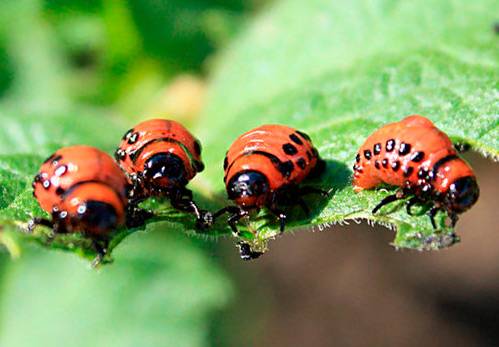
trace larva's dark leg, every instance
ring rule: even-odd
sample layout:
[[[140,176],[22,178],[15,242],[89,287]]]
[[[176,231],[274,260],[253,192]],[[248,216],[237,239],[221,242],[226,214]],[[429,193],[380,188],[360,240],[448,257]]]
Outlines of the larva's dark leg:
[[[241,208],[237,206],[227,206],[214,213],[213,216],[213,220],[215,220],[222,215],[226,213],[230,213],[230,215],[227,220],[227,222],[232,230],[234,236],[238,237],[240,234],[239,235],[239,230],[237,228],[237,222],[242,218],[248,214],[248,211],[244,210]]]
[[[36,227],[40,225],[43,226],[47,227],[51,229],[54,229],[54,225],[53,221],[43,218],[36,217],[32,219],[28,222],[27,232],[32,233]]]
[[[176,190],[171,196],[171,203],[173,207],[179,210],[186,212],[193,213],[196,218],[196,224],[197,228],[201,229],[205,229],[209,227],[213,224],[213,216],[210,212],[200,209],[197,205],[192,199],[193,195],[191,190],[185,188],[180,190]]]
[[[146,198],[143,193],[142,186],[140,183],[140,179],[136,178],[133,182],[133,186],[128,186],[128,203],[126,207],[126,226],[129,228],[135,228],[144,225],[146,221],[154,216],[154,213],[148,210],[143,209],[139,207],[139,204],[146,200]]]
[[[92,260],[91,266],[94,268],[99,266],[102,262],[105,256],[108,252],[109,242],[108,240],[101,240],[102,244],[98,240],[92,239],[92,244],[97,254],[93,261]]]
[[[450,226],[454,228],[459,218],[457,213],[450,213],[451,224],[452,225]]]
[[[53,214],[52,220],[50,220],[43,218],[36,217],[29,221],[27,231],[31,234],[37,226],[44,226],[51,229],[52,233],[47,236],[47,242],[51,243],[55,238],[56,234],[62,234],[67,233],[66,224],[62,221],[56,218],[57,214]]]
[[[147,210],[143,209],[140,208],[135,205],[128,205],[126,211],[126,224],[127,228],[134,228],[139,227],[145,224],[146,221],[151,218],[155,216],[154,215],[153,213]]]
[[[198,220],[201,216],[201,211],[197,205],[192,200],[172,199],[171,202],[173,207],[179,210],[186,212],[193,213],[196,217]]]
[[[404,198],[405,196],[404,192],[401,189],[394,194],[390,195],[386,197],[377,205],[375,207],[372,211],[373,215],[374,214],[380,209],[384,206],[393,202]]]
[[[406,204],[406,208],[407,214],[411,215],[411,216],[413,215],[412,210],[412,206],[416,204],[420,201],[418,197],[413,197],[407,201]]]
[[[280,227],[280,233],[282,234],[284,232],[286,223],[287,215],[282,211],[278,209],[271,209],[271,212],[279,219]]]
[[[227,221],[232,230],[233,234],[238,237],[240,234],[238,229],[237,228],[237,222],[242,218],[248,214],[248,212],[241,209],[239,209],[241,210],[237,213],[229,217]]]
[[[232,214],[239,211],[240,209],[239,207],[235,206],[227,206],[223,208],[214,213],[212,217],[217,218],[222,215],[226,213],[230,213]]]
[[[439,209],[438,207],[432,207],[428,213],[428,215],[431,221],[432,225],[434,229],[438,229],[437,228],[435,220],[435,216]]]

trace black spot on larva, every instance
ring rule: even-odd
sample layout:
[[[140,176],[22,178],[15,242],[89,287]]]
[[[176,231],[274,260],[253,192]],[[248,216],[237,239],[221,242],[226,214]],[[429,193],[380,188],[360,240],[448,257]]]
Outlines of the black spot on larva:
[[[127,140],[130,136],[133,133],[134,129],[130,129],[123,135],[122,140]]]
[[[37,195],[35,191],[33,189],[32,194],[32,196],[36,198],[37,198]]]
[[[127,155],[125,150],[118,148],[115,152],[115,158],[117,161],[121,161],[125,160]]]
[[[294,169],[294,166],[292,160],[291,162],[290,160],[285,162],[279,163],[278,169],[283,176],[288,178]]]
[[[62,156],[60,155],[56,155],[58,156],[54,156],[51,161],[52,165],[56,166],[57,164],[58,166],[58,162],[62,159]]]
[[[305,133],[298,130],[295,132],[298,134],[306,140],[309,141],[311,140],[309,135]]]
[[[394,171],[398,171],[398,170],[400,167],[400,163],[397,159],[397,161],[392,162],[391,166],[393,170]]]
[[[59,187],[58,187],[55,192],[56,192],[57,195],[61,195],[65,193],[65,190],[63,188]]]
[[[307,159],[308,157],[309,161],[311,161],[313,157],[312,153],[309,151],[307,151],[306,153],[307,155]]]
[[[35,175],[34,179],[34,183],[40,182],[42,179],[42,173],[39,173]]]
[[[355,159],[357,163],[360,162],[360,154],[359,153],[357,154]]]
[[[381,149],[382,149],[381,143],[376,143],[373,147],[373,152],[376,156],[377,155],[381,153]]]
[[[51,185],[50,180],[44,180],[42,184],[45,189],[47,190],[49,189]]]
[[[362,173],[363,171],[362,167],[360,165],[354,164],[353,169],[355,172]]]
[[[132,144],[136,143],[139,137],[139,133],[137,132],[133,132],[128,138],[127,144],[128,142],[128,144]]]
[[[306,162],[304,158],[300,158],[297,160],[297,164],[301,169],[305,169],[306,165]]]
[[[55,171],[55,175],[60,177],[61,176],[65,175],[67,172],[67,167],[66,165],[62,165],[58,167],[57,167]]]
[[[301,139],[295,134],[290,134],[289,137],[293,142],[299,145],[303,145],[303,143]]]
[[[394,139],[390,139],[388,140],[387,140],[385,148],[387,152],[389,152],[393,151],[394,148],[396,143]]]
[[[46,160],[42,163],[45,164],[53,160],[53,157],[54,159],[56,155],[55,153],[53,154],[46,159]]]
[[[406,167],[403,169],[403,173],[404,177],[408,177],[413,173],[414,169],[413,167]]]
[[[424,157],[424,152],[420,151],[417,151],[412,154],[410,159],[414,162],[420,162]]]
[[[227,155],[224,159],[224,163],[223,164],[224,170],[226,170],[228,166],[228,160]]]
[[[197,156],[200,156],[202,151],[202,147],[199,141],[197,139],[194,143],[194,149],[196,153]]]
[[[375,168],[377,169],[380,169],[381,167],[380,162],[377,160],[376,159],[374,166],[375,164]]]
[[[293,145],[289,143],[287,143],[282,146],[282,147],[285,154],[289,155],[293,155],[297,153],[298,152],[297,148]]]
[[[368,160],[372,157],[371,151],[369,150],[364,150],[363,155],[364,153],[364,157]]]
[[[385,168],[389,167],[388,166],[388,161],[386,158],[382,160],[382,166]]]
[[[405,155],[409,153],[411,148],[411,145],[406,143],[401,143],[399,150],[399,155]]]

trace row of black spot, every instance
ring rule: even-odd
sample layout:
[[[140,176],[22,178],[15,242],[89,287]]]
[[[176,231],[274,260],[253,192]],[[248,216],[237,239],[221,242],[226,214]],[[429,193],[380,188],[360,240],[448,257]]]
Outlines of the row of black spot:
[[[368,149],[363,152],[365,159],[370,160],[373,155],[379,155],[382,150],[382,143],[376,143],[373,147],[373,153]],[[411,145],[403,142],[400,145],[398,152],[399,155],[404,156],[410,153],[411,149]],[[415,151],[411,156],[410,160],[417,163],[423,160],[425,155],[423,151]],[[389,163],[387,159],[383,159],[380,163],[379,159],[375,161],[374,165],[376,169],[388,168]],[[393,139],[386,140],[385,149],[387,152],[391,152],[395,149],[396,141]],[[413,173],[414,169],[413,167],[403,167],[403,173],[404,177],[409,177]],[[401,165],[399,159],[390,164],[393,171],[398,171]],[[363,171],[360,166],[356,164],[353,168],[356,172],[362,173]],[[356,157],[356,162],[359,163],[361,159],[359,152]]]
[[[424,181],[435,179],[436,173],[441,166],[450,161],[457,159],[459,158],[456,154],[449,154],[436,162],[431,170],[424,168],[420,168],[418,172],[418,178]],[[410,160],[417,163],[423,161],[425,154],[423,151],[416,151],[411,156]],[[399,150],[399,155],[406,155],[410,152],[411,144],[401,143]],[[389,163],[386,158],[381,161],[377,160],[374,162],[375,169],[388,168]],[[386,151],[389,152],[393,151],[395,146],[395,139],[389,139],[386,143]],[[356,163],[353,167],[354,171],[361,173],[363,172],[362,168],[358,164],[361,159],[359,152],[356,156]],[[409,166],[410,167],[403,168],[403,173],[404,177],[409,177],[414,172],[414,168]],[[400,161],[396,160],[390,164],[393,171],[398,171],[400,167]],[[381,154],[381,143],[376,143],[373,147],[374,154]],[[372,155],[370,150],[365,150],[363,154],[367,160],[371,159]]]
[[[41,182],[42,185],[45,190],[49,190],[51,186],[50,178],[48,180],[48,175],[40,172],[35,175],[32,185],[32,187],[35,188],[36,184]],[[45,164],[49,162],[54,166],[57,166],[62,158],[62,156],[53,154],[43,162]],[[67,173],[68,169],[66,165],[62,165],[57,167],[55,171],[55,175],[61,177]],[[58,187],[55,192],[57,195],[61,195],[65,193],[64,188]],[[33,188],[33,196],[36,198],[36,194]]]
[[[296,132],[289,135],[290,140],[296,144],[302,146],[303,142],[297,134],[306,140],[306,141],[310,141],[310,137],[306,134],[298,130]],[[285,143],[282,147],[285,154],[290,155],[294,155],[298,153],[297,149],[294,145],[290,143]],[[307,164],[304,158],[301,157],[297,159],[296,163],[301,170],[305,169]],[[307,157],[310,162],[314,157],[318,157],[318,153],[314,146],[312,148],[313,153],[307,150]]]
[[[155,142],[160,142],[160,141],[176,143],[186,150],[185,146],[179,141],[175,139],[168,137],[154,139],[146,143],[140,148],[134,152],[129,154],[133,162],[135,159],[143,150],[148,144]],[[134,129],[129,129],[122,138],[122,140],[126,140],[129,145],[135,144],[138,140],[140,135],[139,132],[135,132]],[[115,152],[115,158],[117,161],[121,161],[125,160],[127,155],[126,150],[119,148]],[[201,155],[202,147],[199,141],[195,140],[193,144],[194,150],[196,155],[199,156]],[[201,172],[204,168],[204,164],[196,160],[194,160],[193,165],[196,171]]]
[[[407,155],[411,150],[411,145],[403,142],[400,145],[398,153],[403,156]],[[420,162],[424,157],[424,152],[418,151],[413,153],[411,157],[411,161]],[[393,152],[396,143],[394,139],[387,140],[385,148],[387,152]],[[376,143],[373,147],[373,152],[375,156],[381,153],[382,147],[381,143]],[[372,157],[372,152],[368,149],[363,151],[364,157],[369,161]],[[360,154],[357,154],[356,161],[359,162],[360,160]]]
[[[127,140],[127,144],[135,144],[138,140],[140,135],[139,132],[135,132],[134,129],[130,129],[123,135],[122,140]],[[194,150],[198,156],[201,155],[202,147],[199,141],[195,139],[194,144]]]

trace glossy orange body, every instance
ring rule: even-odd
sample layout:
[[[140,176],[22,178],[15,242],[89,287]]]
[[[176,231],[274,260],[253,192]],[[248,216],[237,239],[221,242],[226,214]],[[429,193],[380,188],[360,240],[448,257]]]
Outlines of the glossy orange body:
[[[174,154],[180,158],[184,164],[187,180],[191,180],[198,172],[202,171],[204,167],[201,160],[201,147],[199,142],[186,128],[176,121],[161,119],[152,119],[139,124],[125,134],[116,152],[115,156],[123,170],[130,176],[143,172],[146,161],[154,155],[160,153],[169,153]],[[164,186],[168,185],[168,181],[165,179]]]
[[[319,159],[318,154],[307,135],[290,127],[281,125],[264,125],[249,131],[239,137],[230,147],[224,161],[224,170],[225,174],[224,181],[226,185],[235,175],[244,171],[256,171],[262,173],[268,180],[271,193],[286,185],[293,184],[298,184],[304,180],[315,167]],[[265,196],[254,197],[249,196],[236,199],[236,204],[243,206],[262,206],[266,203]]]
[[[353,184],[355,191],[374,188],[382,183],[402,187],[412,188],[417,192],[418,188],[430,181],[433,191],[437,194],[445,193],[453,182],[462,177],[474,177],[473,171],[467,163],[457,156],[457,152],[448,136],[437,128],[429,119],[418,115],[412,115],[398,122],[387,124],[370,135],[359,150],[354,167]]]
[[[43,209],[50,213],[57,211],[66,211],[69,219],[76,214],[76,208],[82,202],[92,200],[107,203],[115,209],[118,217],[119,225],[123,225],[125,221],[126,191],[126,178],[119,167],[109,155],[95,148],[87,146],[73,146],[60,149],[47,159],[42,165],[33,183],[34,195]],[[88,232],[101,232],[98,230],[84,230]],[[77,225],[74,229],[69,231],[80,231]]]

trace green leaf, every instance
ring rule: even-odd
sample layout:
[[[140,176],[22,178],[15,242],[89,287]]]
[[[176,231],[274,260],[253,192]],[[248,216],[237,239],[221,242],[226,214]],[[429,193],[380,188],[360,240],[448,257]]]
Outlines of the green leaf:
[[[401,2],[387,0],[340,2],[322,0],[300,1],[287,0],[279,3],[252,24],[219,60],[204,116],[193,131],[203,143],[206,170],[189,184],[201,206],[213,210],[228,204],[222,182],[222,161],[227,148],[241,133],[264,123],[281,123],[296,127],[310,134],[327,164],[326,172],[310,184],[334,190],[329,199],[308,200],[313,212],[308,219],[297,209],[290,211],[289,229],[321,229],[328,225],[363,219],[397,228],[394,246],[421,249],[433,249],[449,245],[456,241],[452,230],[444,225],[446,216],[441,212],[437,217],[440,230],[434,231],[422,208],[418,216],[407,216],[402,202],[393,204],[373,217],[370,210],[386,195],[393,192],[393,187],[354,194],[350,184],[351,169],[356,151],[367,136],[382,125],[414,113],[425,114],[456,141],[470,144],[474,150],[495,158],[499,157],[497,66],[499,52],[496,48],[497,37],[492,28],[496,4],[491,0],[474,3],[463,1],[439,0],[429,5],[423,1]],[[24,115],[8,104],[0,115],[0,181],[3,191],[0,200],[0,222],[4,229],[0,241],[17,254],[19,240],[33,240],[48,247],[68,250],[88,258],[95,255],[89,241],[78,235],[62,235],[50,241],[48,229],[40,228],[33,234],[19,233],[31,216],[46,216],[31,195],[31,181],[43,159],[59,147],[78,143],[93,145],[112,153],[123,132],[132,126],[122,118],[116,119],[100,109],[84,107],[65,100],[64,114],[54,112],[58,107],[42,107],[43,113]],[[170,209],[168,202],[156,200],[148,202],[158,215],[143,228],[117,231],[111,243],[112,249],[138,230],[154,230],[158,228],[195,233],[193,217]],[[257,250],[267,250],[267,241],[279,234],[276,220],[264,210],[241,223],[243,235]],[[215,227],[201,236],[208,238],[231,233],[221,219]],[[29,74],[37,72],[38,66],[30,64]],[[27,74],[25,81],[33,80]]]
[[[6,263],[4,258],[0,263],[5,269],[1,272],[2,290],[0,305],[0,318],[1,322],[0,345],[5,346],[166,346],[183,346],[196,347],[206,346],[212,315],[226,305],[233,295],[231,284],[213,260],[194,241],[179,233],[165,232],[158,223],[156,232],[147,233],[141,232],[130,237],[115,253],[115,264],[104,268],[100,271],[89,271],[87,264],[69,254],[54,252],[44,252],[32,247],[26,255],[19,260]]]
[[[14,117],[9,113],[0,113],[0,121],[3,125],[0,131],[0,194],[0,224],[4,228],[3,233],[6,237],[0,238],[0,242],[6,245],[9,250],[18,248],[17,243],[23,240],[33,241],[47,247],[71,251],[91,260],[96,256],[90,240],[78,234],[57,235],[53,240],[50,230],[42,227],[36,228],[33,234],[27,234],[27,222],[33,217],[49,217],[47,213],[41,209],[33,196],[32,181],[43,161],[56,150],[64,146],[79,144],[93,145],[112,154],[126,129],[130,128],[133,124],[125,124],[108,116],[99,115],[95,109],[86,114],[80,110],[71,116],[63,115],[46,116],[22,115]],[[149,222],[147,226],[130,230],[122,229],[114,233],[110,246],[111,251],[127,236],[139,230],[152,229],[160,222],[163,228],[181,231],[194,229],[194,219],[189,215],[175,211],[169,207],[169,203],[156,200],[147,201],[150,208],[154,209],[157,216]],[[202,197],[196,196],[199,200],[203,201]],[[18,230],[13,234],[8,231]]]
[[[453,230],[445,226],[445,214],[438,214],[439,230],[435,232],[423,210],[419,216],[407,216],[403,203],[393,204],[373,216],[371,210],[385,195],[394,192],[393,188],[354,193],[350,183],[351,170],[357,149],[373,131],[386,123],[399,120],[410,114],[423,114],[433,121],[455,141],[470,144],[473,149],[493,158],[499,158],[499,105],[497,83],[499,77],[497,39],[493,26],[498,8],[497,2],[489,0],[476,2],[448,0],[435,1],[430,4],[424,1],[362,0],[344,2],[324,0],[298,1],[290,0],[280,2],[254,23],[218,61],[218,71],[214,79],[207,108],[200,129],[206,151],[205,160],[209,163],[206,174],[212,190],[223,191],[221,167],[211,163],[222,163],[226,150],[239,134],[264,123],[278,123],[290,125],[309,133],[323,158],[328,162],[327,171],[320,181],[312,182],[326,188],[335,188],[331,198],[316,205],[311,220],[304,219],[298,210],[290,226],[311,229],[322,228],[326,225],[364,219],[397,229],[394,246],[421,249],[432,249],[448,246],[458,239],[453,237]],[[248,228],[259,231],[254,242],[260,245],[277,234],[277,225],[272,217],[253,220]]]

